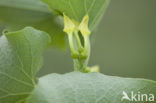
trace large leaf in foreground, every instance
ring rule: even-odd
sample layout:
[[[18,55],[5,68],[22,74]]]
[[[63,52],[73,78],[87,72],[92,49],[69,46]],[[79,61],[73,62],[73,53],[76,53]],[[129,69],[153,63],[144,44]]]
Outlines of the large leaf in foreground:
[[[58,18],[53,16],[46,5],[39,0],[0,0],[0,23],[3,23],[6,27],[8,29],[14,31],[19,30],[26,26],[32,26],[40,30],[45,31],[50,34],[51,38],[53,39],[52,41],[52,45],[63,48],[65,47],[65,36],[62,30],[63,30],[62,27],[57,21]]]
[[[19,101],[24,101],[24,100],[30,93],[35,86],[34,79],[34,77],[39,68],[41,67],[42,61],[41,55],[43,51],[50,41],[50,38],[47,33],[36,30],[30,27],[25,28],[25,29],[15,32],[6,33],[0,37],[0,103],[15,103]]]
[[[145,94],[151,94],[156,95],[156,82],[148,80],[141,79],[123,78],[118,77],[108,76],[98,73],[89,73],[87,74],[76,72],[66,74],[62,75],[56,74],[51,74],[46,76],[39,79],[39,82],[37,87],[33,93],[33,94],[29,99],[27,103],[143,103],[141,102],[132,102],[125,100],[121,101],[124,92],[128,94],[128,96],[130,96],[130,92],[133,92],[137,94],[139,92]]]
[[[60,13],[64,13],[71,18],[79,22],[81,22],[82,18],[87,14],[89,15],[90,19],[89,26],[91,30],[94,29],[101,19],[102,15],[103,17],[104,12],[107,7],[108,4],[110,0],[41,0],[44,2],[48,4],[50,8],[54,11],[56,11]]]

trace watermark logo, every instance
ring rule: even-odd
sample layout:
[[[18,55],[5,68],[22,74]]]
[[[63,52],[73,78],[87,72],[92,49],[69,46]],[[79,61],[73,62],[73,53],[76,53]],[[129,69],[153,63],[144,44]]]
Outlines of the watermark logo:
[[[134,93],[136,92],[131,91],[128,95],[124,90],[122,93],[122,95],[123,95],[121,99],[121,101],[127,100],[128,101],[134,101],[138,102],[136,101],[149,102],[154,102],[154,94],[143,94],[140,92]]]

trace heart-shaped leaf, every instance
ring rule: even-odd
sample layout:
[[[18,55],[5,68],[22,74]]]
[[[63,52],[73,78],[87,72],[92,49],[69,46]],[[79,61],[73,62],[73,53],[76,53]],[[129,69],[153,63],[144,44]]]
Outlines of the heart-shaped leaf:
[[[22,30],[14,32],[10,32],[10,33],[5,32],[3,33],[5,34],[0,37],[0,103],[15,103],[19,102],[20,103],[25,100],[28,95],[30,95],[30,92],[34,89],[35,85],[34,81],[34,77],[36,73],[41,66],[42,62],[42,58],[41,55],[46,46],[50,43],[50,38],[47,33],[36,30],[30,27],[27,27]]]
[[[89,27],[92,31],[94,29],[101,19],[101,17],[102,17],[107,6],[109,2],[109,0],[41,0],[44,2],[48,4],[48,6],[53,10],[51,11],[56,11],[60,13],[64,13],[71,18],[79,22],[80,23],[83,17],[87,14],[88,14],[90,18],[89,23]]]
[[[140,101],[142,100],[141,94],[142,96],[143,94],[147,95],[147,102],[151,102],[151,103],[156,100],[153,96],[156,95],[156,82],[148,80],[142,79],[122,78],[118,77],[108,76],[98,73],[90,73],[86,74],[77,72],[74,72],[63,75],[55,74],[51,74],[46,76],[39,79],[39,82],[32,96],[30,96],[26,103],[142,103],[146,100],[146,96],[142,97],[144,101]],[[135,98],[136,101],[133,101],[135,97],[131,97],[132,94],[136,95]],[[127,99],[126,95],[127,96],[129,97]]]
[[[5,25],[7,29],[11,30],[9,31],[14,31],[19,30],[25,27],[26,26],[32,26],[40,30],[45,31],[50,34],[51,38],[53,39],[51,44],[58,47],[63,48],[65,47],[65,36],[63,30],[63,28],[60,23],[56,21],[58,21],[58,18],[53,16],[46,5],[39,0],[0,0],[0,23]]]

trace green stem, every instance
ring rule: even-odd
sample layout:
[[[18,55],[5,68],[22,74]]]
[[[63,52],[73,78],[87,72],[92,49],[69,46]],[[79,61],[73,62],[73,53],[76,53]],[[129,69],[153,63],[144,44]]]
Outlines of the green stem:
[[[85,35],[84,37],[83,35],[85,44],[84,47],[84,52],[83,53],[84,57],[90,56],[90,43],[89,36]]]
[[[77,31],[73,33],[76,35],[74,37],[73,34],[68,34],[69,43],[70,47],[73,60],[74,64],[74,71],[86,72],[85,71],[85,70],[87,67],[90,55],[90,45],[89,36],[85,35],[84,37],[83,35],[84,41],[84,48],[82,45],[80,38],[80,36],[79,36]]]
[[[75,52],[73,42],[73,35],[72,34],[68,34],[69,43],[71,51],[71,52]]]
[[[75,31],[74,33],[79,47],[79,51],[82,52],[83,50],[83,49],[80,39],[78,32],[79,31]]]
[[[90,55],[90,45],[89,36],[85,36],[84,39],[84,43],[85,43],[83,51],[84,52],[79,54],[79,58],[74,59],[74,70],[77,71],[85,72],[85,70],[87,67]]]
[[[73,40],[73,35],[72,34],[68,34],[69,43],[71,51],[72,58],[77,58],[78,56],[78,54],[74,47]]]

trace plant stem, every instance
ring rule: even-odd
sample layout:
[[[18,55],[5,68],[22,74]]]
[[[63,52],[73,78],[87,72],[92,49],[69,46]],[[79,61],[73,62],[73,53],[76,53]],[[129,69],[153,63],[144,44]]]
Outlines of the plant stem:
[[[78,58],[76,58],[72,61],[74,61],[74,71],[78,71],[85,72],[85,70],[87,67],[90,55],[90,45],[89,36],[84,36],[84,44],[85,42],[83,52],[79,52],[79,54]]]
[[[75,31],[74,33],[79,47],[79,51],[82,52],[83,50],[82,44],[80,39],[79,36],[78,31]]]
[[[73,41],[73,35],[71,34],[68,35],[69,43],[69,44],[71,51],[72,58],[77,58],[78,54],[74,47],[75,47]]]

